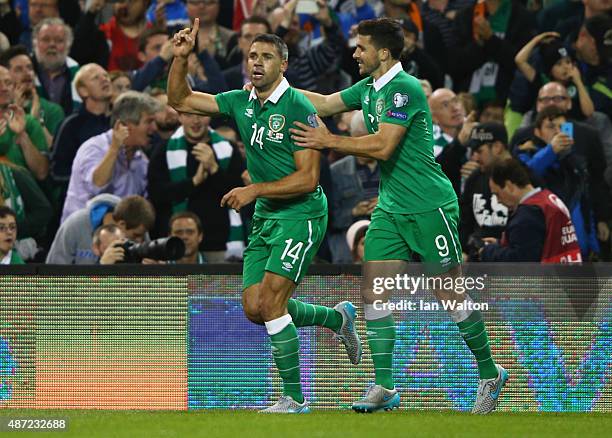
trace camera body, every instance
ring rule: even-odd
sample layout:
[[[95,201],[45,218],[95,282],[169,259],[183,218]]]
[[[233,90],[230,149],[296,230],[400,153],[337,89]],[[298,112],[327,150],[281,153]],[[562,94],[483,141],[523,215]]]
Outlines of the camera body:
[[[184,256],[185,250],[184,242],[179,237],[172,237],[162,238],[147,242],[139,243],[129,240],[115,245],[124,248],[124,259],[119,263],[141,263],[144,258],[162,261],[178,260]]]
[[[473,262],[480,261],[480,249],[484,247],[485,243],[483,239],[478,235],[472,233],[469,237],[465,250],[468,255],[468,261]]]

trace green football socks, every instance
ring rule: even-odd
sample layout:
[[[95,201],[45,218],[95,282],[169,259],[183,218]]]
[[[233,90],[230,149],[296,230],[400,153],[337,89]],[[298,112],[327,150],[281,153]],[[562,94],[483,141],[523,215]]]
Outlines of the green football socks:
[[[300,377],[299,350],[299,342],[297,330],[294,324],[291,322],[274,335],[269,333],[275,330],[270,328],[270,323],[274,323],[286,317],[286,320],[291,321],[290,316],[285,314],[285,316],[266,323],[271,343],[272,354],[280,376],[283,382],[283,394],[290,396],[298,403],[303,403],[304,399],[301,388]]]
[[[394,389],[392,370],[393,352],[396,335],[395,324],[391,314],[382,318],[373,320],[366,320],[367,337],[375,370],[375,383],[381,385],[387,389]]]
[[[343,322],[343,319],[341,314],[332,308],[318,305],[308,304],[298,300],[293,299],[289,299],[287,309],[296,327],[315,326],[325,327],[333,331],[339,330]]]
[[[465,320],[457,323],[460,333],[468,347],[476,358],[480,379],[485,379],[496,378],[499,374],[492,358],[487,334],[482,315],[480,311],[473,311],[469,317]]]

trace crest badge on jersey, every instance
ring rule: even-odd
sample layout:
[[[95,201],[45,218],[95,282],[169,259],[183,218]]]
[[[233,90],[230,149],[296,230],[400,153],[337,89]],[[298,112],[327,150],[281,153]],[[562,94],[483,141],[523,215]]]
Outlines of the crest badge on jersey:
[[[394,105],[396,108],[400,108],[407,105],[409,103],[410,99],[408,95],[404,94],[398,93],[394,93],[393,100]]]
[[[383,112],[384,108],[384,99],[380,98],[376,101],[376,112],[378,116],[381,116]]]
[[[274,114],[269,117],[269,127],[272,131],[277,132],[281,130],[282,130],[285,125],[285,116],[283,115],[278,114]]]

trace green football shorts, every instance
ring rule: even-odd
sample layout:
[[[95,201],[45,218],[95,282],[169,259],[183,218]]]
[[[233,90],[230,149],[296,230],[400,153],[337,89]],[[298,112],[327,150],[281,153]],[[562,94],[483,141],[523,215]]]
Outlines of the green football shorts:
[[[415,259],[415,254],[426,267],[427,271],[433,274],[443,273],[462,262],[462,253],[458,233],[459,209],[457,200],[444,205],[436,210],[415,214],[399,214],[389,213],[377,207],[373,213],[365,238],[365,261],[400,260],[410,261]]]
[[[254,216],[248,246],[244,254],[243,273],[243,290],[262,281],[265,271],[271,272],[287,278],[298,284],[304,276],[325,235],[328,217],[325,215],[317,218],[295,220],[289,219],[268,219]]]

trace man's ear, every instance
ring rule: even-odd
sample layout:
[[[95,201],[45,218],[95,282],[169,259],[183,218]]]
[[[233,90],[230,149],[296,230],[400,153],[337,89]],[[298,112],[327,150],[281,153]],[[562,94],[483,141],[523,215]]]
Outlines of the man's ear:
[[[83,86],[79,86],[78,88],[77,86],[77,94],[82,98],[80,99],[85,100],[88,96],[89,98],[87,88]]]
[[[140,51],[137,54],[137,59],[142,63],[144,63],[146,58],[146,56],[144,52]]]

